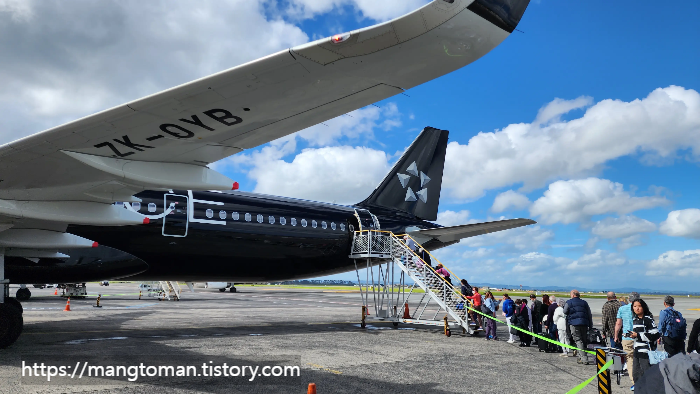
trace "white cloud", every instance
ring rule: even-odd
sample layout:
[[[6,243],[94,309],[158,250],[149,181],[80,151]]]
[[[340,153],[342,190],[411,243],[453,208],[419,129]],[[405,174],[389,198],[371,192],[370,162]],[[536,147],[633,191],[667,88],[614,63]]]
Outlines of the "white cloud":
[[[493,249],[480,248],[476,250],[471,250],[465,251],[462,255],[463,258],[468,259],[480,259],[486,257],[490,255],[494,252]]]
[[[335,8],[350,6],[354,7],[365,17],[381,21],[395,18],[419,8],[421,6],[430,2],[432,0],[385,0],[381,1],[371,0],[290,0],[290,13],[308,18],[312,17],[317,14],[329,12]]]
[[[682,210],[673,211],[668,214],[667,220],[661,223],[660,228],[660,233],[671,236],[700,239],[700,209],[686,209]]]
[[[637,234],[621,239],[617,244],[617,250],[622,251],[629,249],[633,247],[640,246],[645,244],[643,234]]]
[[[32,18],[33,14],[32,8],[30,2],[26,0],[0,0],[0,13],[9,13],[13,21],[18,22],[23,22],[28,21]]]
[[[390,168],[385,152],[363,147],[338,146],[304,150],[291,161],[277,160],[260,163],[249,172],[249,177],[257,182],[254,192],[321,201],[351,204],[360,202],[372,192],[388,172]]]
[[[520,275],[531,276],[542,275],[546,273],[556,272],[560,266],[570,262],[570,259],[560,257],[556,257],[542,253],[536,252],[533,252],[521,255],[519,259],[511,259],[510,262],[517,261],[517,264],[512,268],[512,272]]]
[[[584,255],[582,257],[566,266],[566,269],[583,272],[589,272],[594,269],[603,269],[612,267],[625,265],[628,261],[626,257],[620,254],[599,249],[593,253]]]
[[[649,276],[659,276],[700,277],[700,250],[674,251],[663,252],[657,259],[653,260],[647,264],[647,270],[646,274]]]
[[[529,226],[514,229],[501,231],[493,233],[465,239],[460,242],[466,246],[475,248],[498,245],[502,245],[503,251],[515,251],[536,250],[546,242],[554,239],[554,233],[550,230],[546,230],[538,226]]]
[[[228,1],[202,0],[195,3],[183,0],[154,1],[116,0],[86,1],[0,0],[0,36],[13,38],[0,41],[0,51],[3,55],[0,72],[3,88],[0,92],[0,114],[1,144],[68,121],[218,72],[290,47],[308,42],[309,38],[299,27],[282,19],[267,17],[263,6],[278,7],[266,0],[236,0]]]
[[[535,201],[530,209],[531,215],[538,216],[543,223],[548,224],[561,223],[566,224],[584,221],[588,220],[591,216],[609,213],[626,214],[639,210],[648,209],[670,203],[665,197],[656,196],[642,197],[635,197],[625,191],[622,184],[603,179],[593,178],[580,180],[560,181],[552,183],[542,197]]]
[[[458,212],[447,210],[448,211],[439,212],[436,222],[437,223],[446,227],[467,224],[477,222],[474,220],[469,220],[470,212],[467,210],[458,211]]]
[[[593,97],[580,97],[573,100],[565,100],[557,98],[539,110],[537,117],[534,123],[535,125],[546,124],[552,122],[560,123],[562,115],[566,114],[573,110],[583,108],[593,104]]]
[[[700,93],[673,86],[654,91],[644,99],[625,102],[618,100],[604,100],[588,108],[582,117],[567,121],[556,120],[564,111],[586,105],[589,99],[581,98],[568,103],[557,99],[541,110],[538,120],[531,124],[512,124],[501,130],[478,133],[465,146],[455,141],[448,145],[443,187],[453,197],[460,199],[474,199],[483,195],[485,191],[519,184],[527,191],[542,187],[548,182],[556,179],[579,178],[598,174],[609,160],[641,153],[644,163],[656,163],[666,160],[675,160],[680,149],[689,149],[691,160],[700,157]],[[553,120],[544,126],[538,122]]]
[[[649,221],[633,216],[622,216],[624,217],[615,218],[609,217],[597,222],[596,223],[591,232],[598,237],[606,239],[623,238],[629,237],[641,233],[656,232],[656,225]]]
[[[299,131],[296,135],[301,138],[307,140],[311,146],[325,146],[336,143],[340,138],[344,137],[355,139],[362,137],[369,139],[373,139],[375,129],[380,129],[386,131],[401,126],[400,113],[395,103],[389,103],[381,108],[370,106],[366,108],[357,110],[303,130]]]
[[[518,210],[526,208],[530,205],[530,200],[524,195],[516,192],[512,190],[509,190],[500,194],[495,198],[491,211],[498,213],[505,211],[511,208]]]

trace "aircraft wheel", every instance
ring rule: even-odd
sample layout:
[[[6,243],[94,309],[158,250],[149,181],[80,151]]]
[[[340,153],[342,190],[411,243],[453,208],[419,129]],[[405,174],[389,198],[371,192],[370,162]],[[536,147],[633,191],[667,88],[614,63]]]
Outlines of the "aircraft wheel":
[[[21,288],[17,290],[16,295],[16,299],[19,301],[26,301],[30,299],[31,295],[31,291],[27,288]]]
[[[392,322],[392,323],[394,327],[398,327],[399,325],[399,323],[397,322]]]
[[[23,328],[23,319],[22,314],[18,308],[12,303],[2,303],[0,306],[0,349],[6,348],[14,343],[19,337]]]
[[[232,286],[229,290],[231,293],[236,293],[237,291],[237,289],[236,288]]]
[[[224,288],[219,289],[220,292],[224,292],[227,290]]]
[[[23,313],[23,309],[22,305],[17,299],[13,298],[6,298],[5,301],[6,304],[10,306],[13,306],[19,310],[22,315]]]

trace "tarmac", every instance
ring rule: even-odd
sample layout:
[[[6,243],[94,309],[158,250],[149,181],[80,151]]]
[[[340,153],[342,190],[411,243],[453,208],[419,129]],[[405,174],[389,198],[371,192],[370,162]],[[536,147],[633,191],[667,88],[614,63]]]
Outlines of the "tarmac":
[[[215,289],[196,289],[193,294],[185,288],[180,301],[160,301],[144,296],[140,301],[137,284],[113,284],[107,288],[88,283],[89,299],[71,299],[71,312],[64,312],[65,299],[54,295],[54,289],[32,289],[32,299],[24,303],[24,332],[11,348],[0,351],[0,393],[62,393],[66,392],[153,393],[307,393],[308,383],[316,383],[318,393],[477,393],[540,394],[565,393],[596,374],[596,366],[577,364],[575,358],[539,352],[537,347],[523,348],[507,343],[506,326],[497,325],[501,341],[485,341],[482,335],[474,337],[456,332],[448,338],[439,327],[400,324],[396,329],[388,322],[370,322],[365,330],[359,326],[362,304],[359,293],[281,288],[270,286],[239,287],[237,293],[221,293]],[[279,363],[299,366],[300,377],[249,381],[248,377],[152,377],[130,382],[123,377],[81,381],[67,378],[47,382],[21,376],[23,360],[27,366],[35,362],[72,367],[78,362],[103,365],[155,365],[198,366],[211,360],[211,365],[275,365]],[[700,299],[677,297],[677,307],[688,320],[689,329],[700,314]],[[600,327],[600,312],[605,299],[588,299],[596,322]],[[623,375],[620,387],[613,382],[612,393],[629,392],[630,379]],[[662,308],[662,298],[647,299],[655,317]],[[595,382],[579,392],[591,394],[598,393]],[[94,307],[97,293],[102,294],[101,308]]]

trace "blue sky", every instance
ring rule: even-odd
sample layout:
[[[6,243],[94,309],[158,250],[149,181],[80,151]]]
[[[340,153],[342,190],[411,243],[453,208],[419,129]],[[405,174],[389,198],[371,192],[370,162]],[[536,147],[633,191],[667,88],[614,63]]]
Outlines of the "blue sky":
[[[450,140],[465,146],[479,132],[491,133],[513,124],[533,122],[542,108],[555,99],[574,100],[580,97],[589,97],[587,104],[562,115],[563,122],[579,119],[591,108],[603,100],[631,101],[644,99],[657,89],[678,86],[692,92],[700,87],[700,35],[695,25],[700,3],[690,1],[675,3],[673,7],[659,7],[658,2],[608,1],[567,2],[542,0],[531,4],[517,32],[488,55],[466,68],[408,91],[408,96],[398,96],[377,104],[383,108],[394,104],[399,114],[394,117],[401,125],[387,130],[378,127],[358,138],[344,136],[329,144],[335,146],[361,146],[385,152],[394,160],[424,126],[431,126],[450,130]],[[539,200],[552,182],[594,179],[602,188],[618,182],[627,198],[647,198],[640,209],[621,211],[617,208],[567,222],[541,224],[533,235],[514,229],[525,245],[513,245],[498,239],[481,242],[463,242],[436,254],[458,274],[472,281],[540,286],[627,287],[697,290],[700,274],[698,222],[680,236],[663,235],[659,229],[670,213],[700,208],[698,178],[698,151],[676,142],[674,152],[656,160],[645,158],[647,147],[633,145],[629,153],[615,155],[575,174],[551,173],[543,184],[523,188],[523,182],[516,179],[499,187],[487,188],[479,195],[457,196],[444,190],[439,211],[454,211],[447,225],[500,218],[531,217],[541,222],[542,215],[533,215],[529,206],[512,207],[499,213],[491,211],[496,196],[509,190],[518,191],[532,202]],[[373,24],[357,7],[346,5],[297,24],[311,37],[325,36]],[[244,189],[254,190],[257,178],[249,178],[244,166],[238,170],[230,168],[228,174],[244,181]],[[295,150],[278,158],[290,164],[304,148],[320,148],[299,138]],[[668,251],[694,251],[674,265],[679,256],[660,259]],[[598,225],[599,241],[591,245],[595,225],[600,222],[609,226]],[[700,133],[697,123],[681,133]],[[471,172],[465,172],[463,182],[470,182]],[[353,279],[353,273],[333,277]],[[626,217],[625,226],[610,227],[621,222]]]
[[[700,2],[689,0],[663,4],[647,1],[577,1],[533,0],[516,32],[487,56],[460,70],[395,97],[215,164],[216,168],[240,182],[243,190],[349,204],[368,196],[403,151],[426,125],[451,131],[440,208],[440,224],[451,225],[525,216],[537,220],[539,225],[470,239],[436,253],[457,274],[474,282],[607,288],[630,287],[697,291],[700,278],[700,167],[700,32],[697,28]],[[0,0],[0,38],[0,52],[4,54],[0,69],[0,144],[313,40],[388,20],[426,4],[427,0],[238,0],[100,1]],[[354,272],[336,277],[353,280]]]

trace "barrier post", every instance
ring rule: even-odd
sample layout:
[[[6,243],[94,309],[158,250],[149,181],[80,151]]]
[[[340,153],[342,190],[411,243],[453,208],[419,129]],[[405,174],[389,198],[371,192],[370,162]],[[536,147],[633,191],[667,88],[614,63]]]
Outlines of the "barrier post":
[[[602,348],[596,348],[596,360],[598,375],[598,394],[611,394],[611,389],[610,368],[606,369],[602,372],[607,361],[607,354],[606,349]]]

